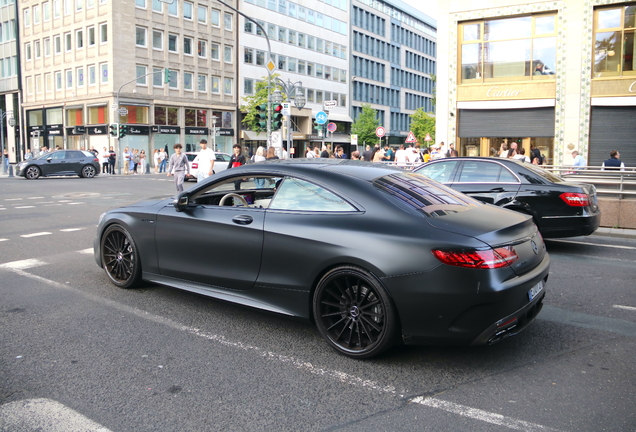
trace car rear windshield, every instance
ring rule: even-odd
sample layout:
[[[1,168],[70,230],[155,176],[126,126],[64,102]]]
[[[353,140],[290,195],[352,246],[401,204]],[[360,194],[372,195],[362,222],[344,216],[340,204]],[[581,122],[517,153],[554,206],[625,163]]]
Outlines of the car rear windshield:
[[[423,175],[405,172],[387,175],[374,180],[374,186],[415,210],[429,217],[438,217],[461,212],[482,205],[479,201],[429,179]]]

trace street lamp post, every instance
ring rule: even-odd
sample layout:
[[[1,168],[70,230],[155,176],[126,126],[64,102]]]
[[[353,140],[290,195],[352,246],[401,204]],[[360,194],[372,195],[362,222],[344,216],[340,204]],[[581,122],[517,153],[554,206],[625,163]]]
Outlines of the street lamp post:
[[[279,78],[275,78],[275,82],[283,89],[288,101],[293,101],[298,110],[302,110],[306,103],[301,80],[295,83],[288,79],[287,83]],[[293,139],[291,127],[291,106],[290,111],[285,114],[287,118],[286,124],[287,124],[288,135],[287,139],[288,143],[288,153],[289,157],[293,157],[292,146],[293,148]],[[281,91],[276,89],[273,94],[272,100],[275,104],[279,104],[283,102]]]
[[[4,174],[8,173],[7,165],[8,167],[8,160],[5,156],[4,128],[4,123],[5,119],[8,115],[12,115],[9,119],[9,123],[13,126],[15,123],[13,116],[13,111],[8,112],[0,109],[0,138],[1,148],[0,150],[2,154],[1,157],[1,162],[3,169]]]
[[[216,122],[218,118],[217,116],[213,115],[211,117],[212,123],[213,129],[212,127],[213,141],[213,148],[214,152],[218,152],[218,150],[216,144],[216,132],[217,134],[216,126]]]

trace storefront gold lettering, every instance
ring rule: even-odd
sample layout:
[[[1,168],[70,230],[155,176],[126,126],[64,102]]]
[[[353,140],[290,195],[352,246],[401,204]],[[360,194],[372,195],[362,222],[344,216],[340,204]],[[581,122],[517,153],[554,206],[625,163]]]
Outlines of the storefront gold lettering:
[[[493,86],[488,89],[486,96],[489,97],[514,97],[519,96],[522,91],[523,90],[511,90],[513,89],[498,90],[499,86]]]
[[[628,90],[631,93],[635,93],[636,91],[636,81],[635,81],[633,82],[632,82]]]

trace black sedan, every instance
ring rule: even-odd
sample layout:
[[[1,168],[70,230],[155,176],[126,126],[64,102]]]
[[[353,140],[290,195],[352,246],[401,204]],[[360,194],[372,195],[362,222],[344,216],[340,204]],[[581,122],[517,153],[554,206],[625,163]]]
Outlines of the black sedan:
[[[592,234],[599,227],[601,214],[597,200],[595,185],[567,181],[538,166],[513,159],[503,158],[471,157],[439,159],[420,166],[415,171],[481,201],[532,216],[535,223],[544,237],[566,237]]]
[[[484,204],[418,174],[378,164],[335,159],[295,159],[263,162],[230,169],[212,176],[172,199],[151,201],[109,211],[101,216],[94,244],[95,260],[113,284],[122,288],[132,288],[144,281],[165,285],[248,306],[313,320],[323,336],[336,351],[355,358],[367,358],[379,354],[400,339],[407,344],[489,344],[518,333],[534,319],[542,307],[550,262],[543,241],[531,217]]]
[[[99,174],[100,170],[100,166],[98,158],[92,152],[77,150],[59,150],[43,154],[37,158],[26,160],[16,165],[16,175],[32,180],[42,177],[53,176],[78,176],[86,178],[92,178]]]

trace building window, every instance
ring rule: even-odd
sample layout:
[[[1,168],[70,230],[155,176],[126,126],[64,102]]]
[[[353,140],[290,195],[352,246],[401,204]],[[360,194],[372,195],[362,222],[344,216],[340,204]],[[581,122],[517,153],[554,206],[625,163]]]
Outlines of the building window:
[[[621,5],[604,8],[599,8],[594,11],[595,17],[595,44],[593,77],[624,76],[636,74],[636,47],[635,43],[636,23],[636,5]]]
[[[100,27],[100,43],[102,43],[103,44],[108,42],[108,27],[107,23],[101,23],[99,29]]]
[[[40,24],[40,7],[39,5],[35,5],[34,7],[33,5],[33,24],[36,25]]]
[[[245,48],[244,51],[244,63],[251,64],[254,62],[254,57],[253,59],[254,54],[254,50],[251,48]]]
[[[199,5],[197,9],[197,14],[198,22],[204,24],[207,22],[207,7],[205,6]]]
[[[71,89],[73,85],[73,71],[71,70],[67,70],[65,71],[66,77],[66,87],[67,89]]]
[[[155,106],[154,113],[155,120],[155,124],[160,125],[179,125],[178,120],[179,108],[173,107]]]
[[[169,73],[169,80],[168,87],[174,89],[178,89],[178,71],[170,70]]]
[[[220,25],[220,11],[215,9],[212,9],[211,12],[211,25],[217,27],[221,26]]]
[[[153,87],[163,87],[164,69],[160,68],[153,68],[153,80],[152,78],[153,83]]]
[[[232,31],[232,27],[233,15],[229,13],[225,13],[224,16],[224,27],[226,31]]]
[[[53,0],[53,15],[54,19],[60,18],[61,14],[61,5],[60,1],[62,0]]]
[[[146,0],[135,0],[135,3],[136,7],[144,9],[146,9],[147,5],[146,4]]]
[[[208,76],[199,74],[197,84],[197,88],[199,92],[207,92],[207,77]]]
[[[36,40],[34,43],[34,55],[35,59],[39,59],[41,56],[41,44],[39,40]]]
[[[178,51],[177,44],[177,40],[178,36],[174,34],[169,34],[168,39],[168,51],[170,52],[177,53]]]
[[[190,72],[184,72],[183,76],[184,78],[184,90],[189,91],[193,91],[193,84],[194,74]]]
[[[36,94],[41,94],[42,92],[42,75],[37,75],[35,76]]]
[[[227,95],[232,95],[233,79],[231,78],[224,78],[224,94]]]
[[[556,14],[531,15],[463,23],[459,25],[460,58],[461,62],[460,78],[462,83],[467,83],[497,81],[554,79],[554,70],[556,66]]]
[[[136,46],[142,47],[146,47],[146,41],[147,29],[142,27],[136,27]]]
[[[46,38],[43,40],[44,56],[46,57],[50,57],[51,53],[51,42],[50,38]]]
[[[109,74],[108,65],[107,63],[103,63],[101,64],[100,65],[100,81],[103,85],[104,84],[108,83],[109,79]]]
[[[50,21],[51,17],[51,4],[49,1],[42,3],[43,13],[43,18],[44,22],[46,22]]]
[[[215,76],[211,77],[211,92],[215,94],[219,94],[220,92],[220,78]]]
[[[142,86],[147,86],[147,67],[142,65],[137,65],[136,68],[136,76],[139,78],[136,80],[136,84]]]
[[[173,0],[171,4],[170,2],[168,5],[168,14],[171,16],[178,16],[178,11],[179,9],[178,4],[179,6],[179,1],[177,0]]]
[[[26,8],[25,10],[24,8],[23,15],[24,27],[30,27],[31,23],[31,12],[30,8]]]
[[[205,58],[207,55],[207,48],[206,41],[202,40],[199,40],[197,45],[198,55],[201,58]]]
[[[84,48],[84,41],[83,34],[83,30],[77,30],[76,33],[76,49],[79,50]]]
[[[61,70],[54,73],[55,77],[54,79],[55,85],[55,90],[57,91],[61,91],[63,87],[62,74]]]
[[[163,50],[163,31],[153,30],[153,49],[159,50]]]
[[[189,37],[184,37],[183,39],[184,43],[184,47],[183,50],[184,54],[191,56],[193,55],[193,39]]]
[[[82,67],[80,67],[76,69],[76,71],[77,87],[80,88],[84,86],[84,68]]]
[[[76,12],[81,12],[83,9],[83,0],[77,0],[75,1],[76,9],[75,7]]]
[[[46,73],[48,74],[45,74],[45,92],[47,93],[51,93],[53,90],[52,76],[50,73]]]
[[[31,43],[26,43],[25,46],[25,57],[27,61],[28,61],[32,60],[32,54],[31,47]]]
[[[163,13],[163,3],[159,0],[152,0],[152,8],[153,12]]]
[[[64,15],[66,16],[70,15],[71,11],[71,0],[63,0],[63,7]]]
[[[88,85],[90,86],[94,86],[96,83],[96,69],[95,65],[92,65],[88,66]]]
[[[96,42],[95,31],[95,27],[93,26],[87,28],[87,34],[88,42],[87,40],[88,47],[92,47],[95,46]]]
[[[246,94],[250,95],[254,93],[254,79],[248,78],[244,78],[244,94]]]
[[[193,3],[185,1],[183,4],[183,15],[184,19],[188,20],[192,20],[193,16]]]
[[[224,49],[224,62],[227,63],[232,63],[232,54],[233,50],[231,46],[225,46]]]
[[[265,52],[260,50],[257,50],[256,53],[256,64],[260,66],[263,66],[265,63]]]
[[[54,40],[53,44],[54,54],[57,55],[61,54],[62,50],[61,40],[61,36],[60,35],[56,35],[55,37],[54,35]]]
[[[211,43],[211,59],[213,60],[217,60],[218,62],[220,53],[219,50],[219,44],[213,43]]]

